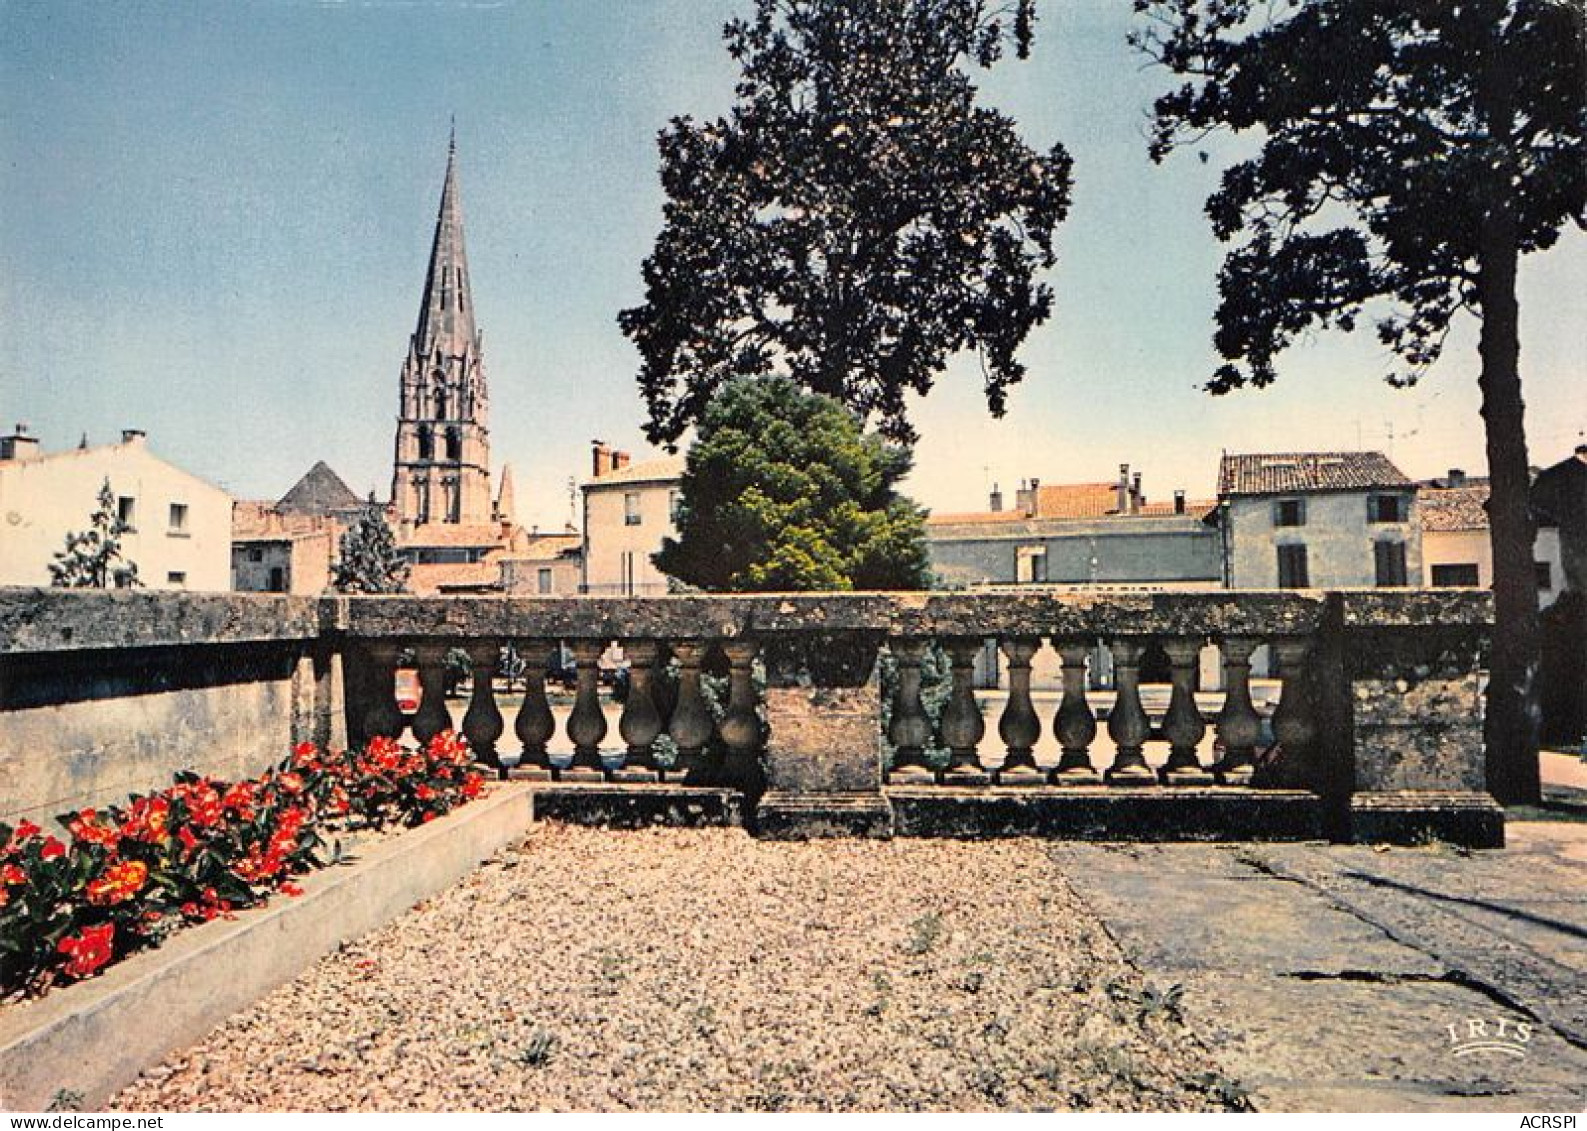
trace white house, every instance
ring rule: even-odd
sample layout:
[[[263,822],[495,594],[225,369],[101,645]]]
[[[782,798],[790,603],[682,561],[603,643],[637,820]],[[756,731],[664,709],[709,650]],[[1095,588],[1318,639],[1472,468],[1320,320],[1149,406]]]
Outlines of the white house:
[[[149,451],[143,431],[125,430],[120,443],[45,453],[20,424],[13,435],[0,438],[0,585],[49,585],[49,566],[71,533],[89,528],[101,488],[108,480],[120,518],[132,529],[121,538],[123,555],[137,566],[139,583],[148,588],[227,591],[231,583],[231,531],[233,499],[227,492],[175,466]]]
[[[1424,584],[1436,587],[1459,586],[1491,588],[1493,580],[1492,549],[1487,509],[1489,486],[1487,478],[1469,477],[1456,468],[1447,477],[1422,483],[1419,493],[1419,511],[1422,534]],[[1552,605],[1564,587],[1559,528],[1550,522],[1539,522],[1533,549],[1540,609]]]
[[[667,593],[669,579],[652,564],[651,555],[661,549],[663,538],[676,535],[675,521],[685,460],[679,455],[633,464],[626,452],[614,451],[598,441],[594,444],[592,478],[582,484],[584,535],[581,592],[593,595],[655,595]]]
[[[1233,589],[1390,587],[1419,584],[1422,576],[1421,524],[1416,520],[1416,485],[1380,452],[1344,452],[1224,455],[1219,469],[1219,518],[1223,534],[1224,584]]]

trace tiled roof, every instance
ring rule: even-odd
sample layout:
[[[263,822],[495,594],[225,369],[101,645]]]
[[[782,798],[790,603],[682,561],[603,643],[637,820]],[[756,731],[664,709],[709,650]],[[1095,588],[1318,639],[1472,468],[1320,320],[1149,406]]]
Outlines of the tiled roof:
[[[1380,452],[1328,452],[1225,455],[1220,463],[1219,496],[1257,495],[1340,490],[1356,490],[1383,487],[1412,487],[1412,482]]]
[[[583,486],[587,488],[629,483],[652,482],[665,482],[681,478],[686,463],[684,455],[675,455],[630,465],[586,481]]]
[[[364,504],[345,482],[323,461],[318,461],[275,505],[281,511],[323,514],[359,509]]]
[[[578,553],[582,546],[582,536],[575,534],[558,534],[554,535],[530,535],[522,548],[516,548],[500,557],[517,561],[552,561],[571,553]]]
[[[1455,488],[1422,488],[1418,498],[1423,531],[1436,532],[1474,531],[1486,530],[1489,524],[1485,506],[1489,496],[1489,487],[1485,483]]]
[[[408,584],[410,591],[417,595],[434,595],[440,592],[492,588],[498,587],[500,582],[500,568],[497,560],[493,559],[471,563],[450,563],[416,564],[411,567]]]
[[[502,545],[508,541],[500,523],[466,524],[430,523],[414,527],[398,540],[403,548],[459,547],[492,547]]]
[[[297,513],[283,514],[270,502],[254,500],[239,500],[233,504],[232,525],[232,538],[233,542],[270,540],[281,541],[294,540],[323,534],[339,536],[344,525],[335,519],[325,515]]]

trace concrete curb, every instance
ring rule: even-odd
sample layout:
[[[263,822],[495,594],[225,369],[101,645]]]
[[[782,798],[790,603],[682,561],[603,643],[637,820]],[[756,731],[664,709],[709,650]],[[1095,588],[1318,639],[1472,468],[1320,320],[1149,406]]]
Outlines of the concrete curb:
[[[371,846],[366,855],[302,878],[303,896],[274,898],[268,905],[177,933],[162,948],[134,955],[99,977],[0,1012],[0,1111],[43,1111],[61,1090],[79,1094],[83,1110],[100,1110],[116,1091],[172,1051],[193,1043],[226,1018],[293,977],[341,943],[374,930],[411,906],[445,888],[481,861],[526,832],[533,818],[528,786],[502,782],[487,795],[438,820]]]

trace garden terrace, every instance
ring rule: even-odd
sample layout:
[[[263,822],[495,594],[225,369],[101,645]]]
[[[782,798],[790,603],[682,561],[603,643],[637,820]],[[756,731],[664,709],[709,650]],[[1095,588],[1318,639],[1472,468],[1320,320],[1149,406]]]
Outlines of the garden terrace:
[[[536,812],[586,819],[744,818],[760,836],[1041,835],[1130,839],[1317,838],[1396,840],[1442,837],[1481,846],[1502,840],[1502,813],[1484,791],[1480,667],[1492,604],[1483,592],[1435,590],[1102,593],[1035,588],[1000,592],[561,598],[290,597],[0,590],[0,819],[43,816],[166,780],[175,768],[254,770],[279,757],[291,741],[354,742],[375,734],[426,738],[457,724],[481,760],[536,783]],[[545,688],[548,661],[565,646],[575,663],[572,703],[560,725],[572,748],[571,763],[551,758],[558,723]],[[525,689],[509,728],[490,679],[504,644],[526,660]],[[993,641],[1007,671],[1007,692],[989,718],[973,684],[974,660]],[[631,678],[614,727],[600,693],[601,656],[618,643]],[[1264,644],[1275,658],[1281,687],[1269,719],[1251,698],[1250,658]],[[446,704],[446,656],[462,649],[474,671],[470,702],[456,724]],[[947,698],[935,722],[923,701],[921,669],[935,643],[949,659]],[[1062,697],[1045,711],[1031,692],[1031,662],[1049,648],[1062,665]],[[1086,693],[1085,672],[1102,647],[1111,659],[1113,696],[1099,708]],[[1210,707],[1197,700],[1198,658],[1216,646],[1223,692]],[[422,694],[411,717],[396,702],[398,662],[414,655]],[[1166,684],[1142,696],[1142,659],[1150,648],[1167,655]],[[1061,749],[1056,764],[1039,764],[1033,750],[1049,729]],[[877,657],[886,650],[894,670],[885,707]],[[726,675],[716,711],[703,676]],[[987,758],[990,733],[1002,748]]]

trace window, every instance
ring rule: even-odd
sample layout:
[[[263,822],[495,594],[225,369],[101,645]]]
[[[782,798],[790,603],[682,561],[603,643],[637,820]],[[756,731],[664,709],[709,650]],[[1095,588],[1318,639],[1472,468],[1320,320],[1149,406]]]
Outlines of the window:
[[[1302,544],[1277,546],[1278,584],[1279,588],[1309,588],[1309,579],[1307,561],[1307,547]]]
[[[1016,548],[1016,571],[1015,582],[1020,583],[1039,583],[1048,581],[1046,546],[1027,546]]]
[[[1383,523],[1402,523],[1408,521],[1409,499],[1405,495],[1369,495],[1368,500],[1368,522],[1376,524]]]
[[[1377,587],[1400,587],[1407,585],[1406,555],[1404,542],[1389,540],[1374,541],[1375,578]]]
[[[1544,561],[1534,562],[1537,588],[1541,591],[1549,591],[1553,589],[1551,563]]]
[[[281,593],[286,591],[285,574],[283,567],[271,567],[269,574],[268,592]]]
[[[247,560],[252,563],[262,563],[264,555],[262,547],[250,547],[247,551]]]
[[[167,585],[178,588],[185,588],[187,580],[186,572],[176,571],[167,572]]]
[[[621,555],[621,575],[620,590],[623,595],[633,596],[635,590],[635,573],[634,552],[625,550]]]
[[[461,437],[458,429],[454,427],[447,429],[445,436],[445,459],[450,462],[456,462],[461,460]]]
[[[417,437],[417,458],[422,461],[428,461],[433,459],[434,448],[432,434],[428,428],[420,428]]]
[[[1480,583],[1478,564],[1472,563],[1451,563],[1449,564],[1434,564],[1431,568],[1431,584],[1435,587],[1477,587]]]
[[[118,498],[117,511],[119,522],[130,531],[135,530],[136,520],[136,500],[132,497],[123,496]]]
[[[172,503],[169,507],[169,533],[176,535],[185,535],[188,530],[188,505],[179,503]]]
[[[1273,525],[1279,527],[1293,527],[1305,525],[1305,499],[1282,499],[1275,501],[1273,511]]]
[[[551,594],[553,590],[553,571],[549,568],[539,568],[537,574],[537,592],[542,595]]]
[[[624,494],[624,520],[626,526],[637,526],[641,524],[640,501],[640,495],[636,492],[629,492]]]
[[[676,527],[680,517],[681,499],[681,490],[673,489],[669,491],[668,510],[670,522]]]

